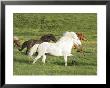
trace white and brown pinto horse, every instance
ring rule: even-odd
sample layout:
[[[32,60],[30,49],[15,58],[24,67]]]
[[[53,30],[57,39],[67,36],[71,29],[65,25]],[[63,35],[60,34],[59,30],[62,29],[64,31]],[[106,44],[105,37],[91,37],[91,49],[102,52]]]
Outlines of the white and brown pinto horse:
[[[75,32],[67,32],[63,34],[63,37],[62,37],[55,43],[44,42],[42,43],[38,46],[38,51],[37,49],[38,54],[36,58],[34,59],[33,64],[40,58],[43,57],[42,60],[43,63],[45,63],[46,57],[46,53],[48,53],[55,56],[64,56],[65,66],[67,66],[67,58],[68,56],[72,56],[71,52],[73,44],[78,45],[76,46],[81,46],[81,43]]]

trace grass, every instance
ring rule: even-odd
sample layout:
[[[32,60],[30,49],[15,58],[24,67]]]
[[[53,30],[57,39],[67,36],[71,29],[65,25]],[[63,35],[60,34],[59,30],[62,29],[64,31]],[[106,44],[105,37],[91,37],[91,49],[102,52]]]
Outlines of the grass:
[[[82,32],[85,34],[88,40],[89,41],[82,41],[85,53],[84,52],[85,56],[84,57],[82,53],[77,52],[73,48],[72,53],[73,54],[76,61],[76,63],[72,63],[73,59],[73,57],[68,57],[68,65],[66,68],[64,65],[64,61],[63,57],[58,57],[47,55],[46,64],[44,65],[40,59],[34,64],[32,64],[32,60],[30,60],[31,62],[30,64],[29,61],[28,56],[24,54],[25,52],[25,50],[21,52],[15,47],[14,46],[13,53],[14,51],[13,62],[13,74],[16,75],[96,75],[97,73],[97,28],[97,15],[94,13],[78,13],[70,14],[72,13],[67,14],[63,13],[64,14],[58,13],[60,14],[52,14],[54,13],[49,14],[47,13],[43,14],[38,14],[32,13],[34,14],[26,13],[28,14],[22,13],[14,13],[13,17],[14,23],[14,35],[16,35],[21,39],[21,43],[29,39],[39,39],[42,35],[50,33],[54,34],[57,39],[59,39],[65,31],[69,31]]]

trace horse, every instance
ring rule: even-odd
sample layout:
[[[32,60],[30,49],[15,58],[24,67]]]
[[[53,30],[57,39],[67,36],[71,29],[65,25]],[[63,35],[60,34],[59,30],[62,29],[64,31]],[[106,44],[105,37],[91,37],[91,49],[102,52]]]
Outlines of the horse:
[[[38,54],[36,58],[33,60],[33,65],[39,58],[43,57],[42,60],[42,61],[45,65],[46,55],[46,53],[48,53],[55,56],[63,56],[64,57],[65,65],[66,67],[67,65],[67,57],[69,56],[73,56],[71,53],[72,48],[73,44],[76,44],[77,46],[81,46],[81,42],[77,36],[75,32],[66,32],[62,35],[64,36],[62,37],[55,43],[44,42],[38,45],[38,49],[37,50]]]
[[[31,39],[24,42],[19,50],[20,51],[21,51],[25,48],[27,48],[26,53],[27,55],[29,52],[29,51],[33,46],[33,45],[42,43],[43,42],[50,42],[52,40],[54,42],[56,42],[57,41],[54,35],[52,34],[45,34],[47,35],[43,35],[39,40]]]
[[[30,58],[34,58],[32,57],[35,52],[36,54],[37,48],[40,43],[38,44],[33,45],[33,48],[32,46],[28,54]],[[79,40],[84,41],[86,41],[87,40],[85,36],[82,32],[76,32],[76,34],[79,39]],[[74,43],[73,48],[78,50],[76,51],[78,52],[82,52],[83,54],[83,47],[80,47],[80,48],[76,45]]]

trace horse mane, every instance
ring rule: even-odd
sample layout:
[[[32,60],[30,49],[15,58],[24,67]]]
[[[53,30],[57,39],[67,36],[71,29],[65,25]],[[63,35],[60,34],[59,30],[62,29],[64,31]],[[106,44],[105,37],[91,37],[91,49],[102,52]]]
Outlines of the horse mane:
[[[67,31],[64,35],[63,33],[63,37],[62,37],[56,42],[63,42],[64,40],[64,42],[69,40],[73,40],[72,36],[69,34],[65,34],[68,33]]]

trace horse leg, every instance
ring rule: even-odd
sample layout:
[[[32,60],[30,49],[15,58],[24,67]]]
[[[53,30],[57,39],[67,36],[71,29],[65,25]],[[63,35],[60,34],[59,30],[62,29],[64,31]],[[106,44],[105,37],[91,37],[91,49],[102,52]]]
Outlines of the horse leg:
[[[33,58],[34,57],[30,56],[27,58],[29,59],[29,63],[31,63],[31,61]]]
[[[27,44],[26,46],[26,42],[24,42],[21,47],[22,48],[18,50],[21,51],[25,48],[26,48]]]
[[[45,65],[46,56],[47,55],[43,55],[42,61]]]
[[[67,66],[67,55],[64,55],[65,66]]]
[[[33,64],[40,58],[41,58],[42,55],[39,55],[34,59]]]
[[[36,52],[32,50],[28,50],[28,55],[31,59],[32,58],[34,53]]]
[[[29,58],[33,59],[33,55],[32,57],[33,53],[31,52],[28,53]]]
[[[27,47],[26,54],[27,56],[29,53],[29,49]]]

